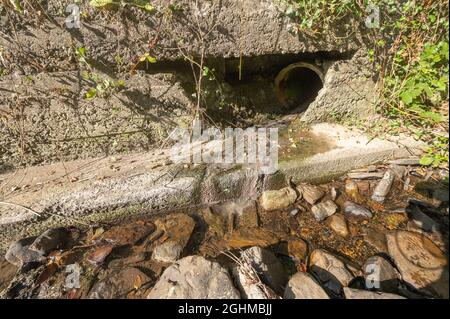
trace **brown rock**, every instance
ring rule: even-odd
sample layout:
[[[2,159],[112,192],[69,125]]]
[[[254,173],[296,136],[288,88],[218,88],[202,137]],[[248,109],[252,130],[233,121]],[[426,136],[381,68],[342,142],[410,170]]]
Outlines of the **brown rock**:
[[[139,270],[135,268],[130,267],[124,269],[119,272],[114,274],[107,278],[96,283],[91,290],[89,294],[89,299],[113,299],[124,298],[131,292],[139,289],[143,285],[151,281],[149,277]]]
[[[238,215],[237,222],[237,227],[258,227],[259,225],[259,221],[256,203],[255,201],[249,201],[244,203],[243,202],[241,210]]]
[[[155,260],[163,262],[174,262],[180,258],[188,242],[195,227],[195,222],[192,218],[185,214],[176,214],[168,217],[161,221],[159,220],[156,222],[159,228],[164,230],[165,234],[164,238],[165,238],[164,242],[160,243],[154,248],[153,257]]]
[[[106,246],[100,247],[96,249],[91,253],[87,256],[87,261],[91,263],[92,264],[97,265],[102,264],[111,252],[114,247],[113,245],[108,245]]]
[[[227,241],[227,245],[232,248],[239,248],[251,246],[255,246],[266,247],[272,245],[277,244],[280,240],[277,235],[264,229],[260,228],[242,228],[233,232]]]
[[[296,200],[298,196],[295,190],[290,187],[287,187],[280,190],[274,190],[266,191],[260,196],[259,203],[262,208],[267,211],[279,210],[284,209],[292,205]]]
[[[155,229],[155,227],[152,223],[143,221],[137,221],[124,225],[116,226],[103,233],[100,237],[103,240],[111,244],[116,246],[129,245],[133,245],[145,237],[152,233]]]
[[[338,209],[338,207],[333,201],[329,200],[324,202],[323,202],[316,205],[311,208],[311,210],[314,216],[317,221],[321,221],[332,215],[336,213]]]
[[[418,290],[424,292],[429,293],[436,297],[449,299],[449,284],[448,261],[443,252],[429,239],[417,233],[397,230],[390,232],[386,235],[389,253],[400,272],[404,281],[410,284]]]
[[[388,251],[385,233],[379,230],[371,229],[373,228],[368,228],[365,232],[364,237],[364,241],[371,246],[381,253],[387,253]]]
[[[349,230],[344,216],[340,215],[334,215],[326,219],[326,225],[331,229],[338,235],[343,237],[347,237],[349,234]]]
[[[317,186],[306,184],[301,184],[301,185],[297,187],[297,189],[300,193],[305,201],[311,205],[313,205],[317,203],[325,194],[324,190],[321,188]]]

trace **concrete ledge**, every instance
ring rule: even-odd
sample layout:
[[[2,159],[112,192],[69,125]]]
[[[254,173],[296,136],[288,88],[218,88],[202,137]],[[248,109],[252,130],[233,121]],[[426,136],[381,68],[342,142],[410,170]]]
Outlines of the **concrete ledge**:
[[[278,189],[288,185],[287,180],[291,178],[295,182],[324,182],[344,174],[350,170],[372,164],[414,155],[420,155],[425,145],[403,137],[392,138],[391,141],[375,139],[371,140],[365,135],[338,125],[318,124],[310,128],[310,134],[319,134],[327,143],[331,149],[302,158],[281,162],[278,173],[269,176],[259,175],[255,168],[239,166],[229,167],[205,165],[190,167],[168,163],[168,150],[144,154],[131,154],[118,159],[106,158],[88,161],[77,161],[30,168],[12,173],[0,175],[0,190],[4,202],[14,203],[30,208],[39,214],[39,216],[21,207],[12,205],[0,205],[0,252],[5,251],[11,240],[40,233],[47,228],[72,224],[79,225],[87,225],[102,222],[113,222],[138,215],[159,213],[169,211],[192,211],[197,207],[240,198],[257,198],[260,193],[267,189]]]

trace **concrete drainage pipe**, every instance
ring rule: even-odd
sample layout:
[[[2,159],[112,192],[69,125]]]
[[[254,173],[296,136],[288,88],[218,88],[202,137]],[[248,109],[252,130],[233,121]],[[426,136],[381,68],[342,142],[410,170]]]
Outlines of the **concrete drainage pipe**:
[[[312,64],[304,62],[300,62],[298,63],[292,64],[283,69],[277,76],[275,80],[275,91],[278,101],[283,107],[291,109],[298,109],[301,111],[305,110],[310,103],[317,97],[318,93],[323,86],[324,78],[324,74],[320,68]]]

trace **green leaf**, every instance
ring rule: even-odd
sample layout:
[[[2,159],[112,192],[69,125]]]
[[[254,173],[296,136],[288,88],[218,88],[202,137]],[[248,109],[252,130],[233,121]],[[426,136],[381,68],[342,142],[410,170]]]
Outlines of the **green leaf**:
[[[149,56],[148,55],[147,60],[148,62],[153,63],[157,63],[157,59],[155,57]]]
[[[99,8],[115,3],[114,2],[113,0],[91,0],[89,3],[92,7]]]
[[[87,99],[91,99],[95,97],[97,93],[97,90],[94,88],[90,88],[86,94],[85,97]]]
[[[426,155],[422,157],[419,163],[424,166],[429,166],[433,164],[434,163],[434,159],[433,157],[429,155]]]
[[[21,13],[23,13],[23,9],[21,5],[19,0],[10,0],[10,1],[13,6],[15,10]]]

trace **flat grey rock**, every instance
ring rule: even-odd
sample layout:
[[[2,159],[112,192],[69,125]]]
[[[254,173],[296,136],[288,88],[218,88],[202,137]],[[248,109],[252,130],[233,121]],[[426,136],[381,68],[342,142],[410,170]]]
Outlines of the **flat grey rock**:
[[[240,299],[239,293],[234,286],[229,274],[219,263],[209,261],[202,257],[198,256],[191,256],[181,259],[166,269],[147,297],[149,299]]]
[[[311,274],[303,272],[299,272],[292,276],[287,285],[285,289],[284,295],[284,299],[330,299],[326,292],[314,278]]]

